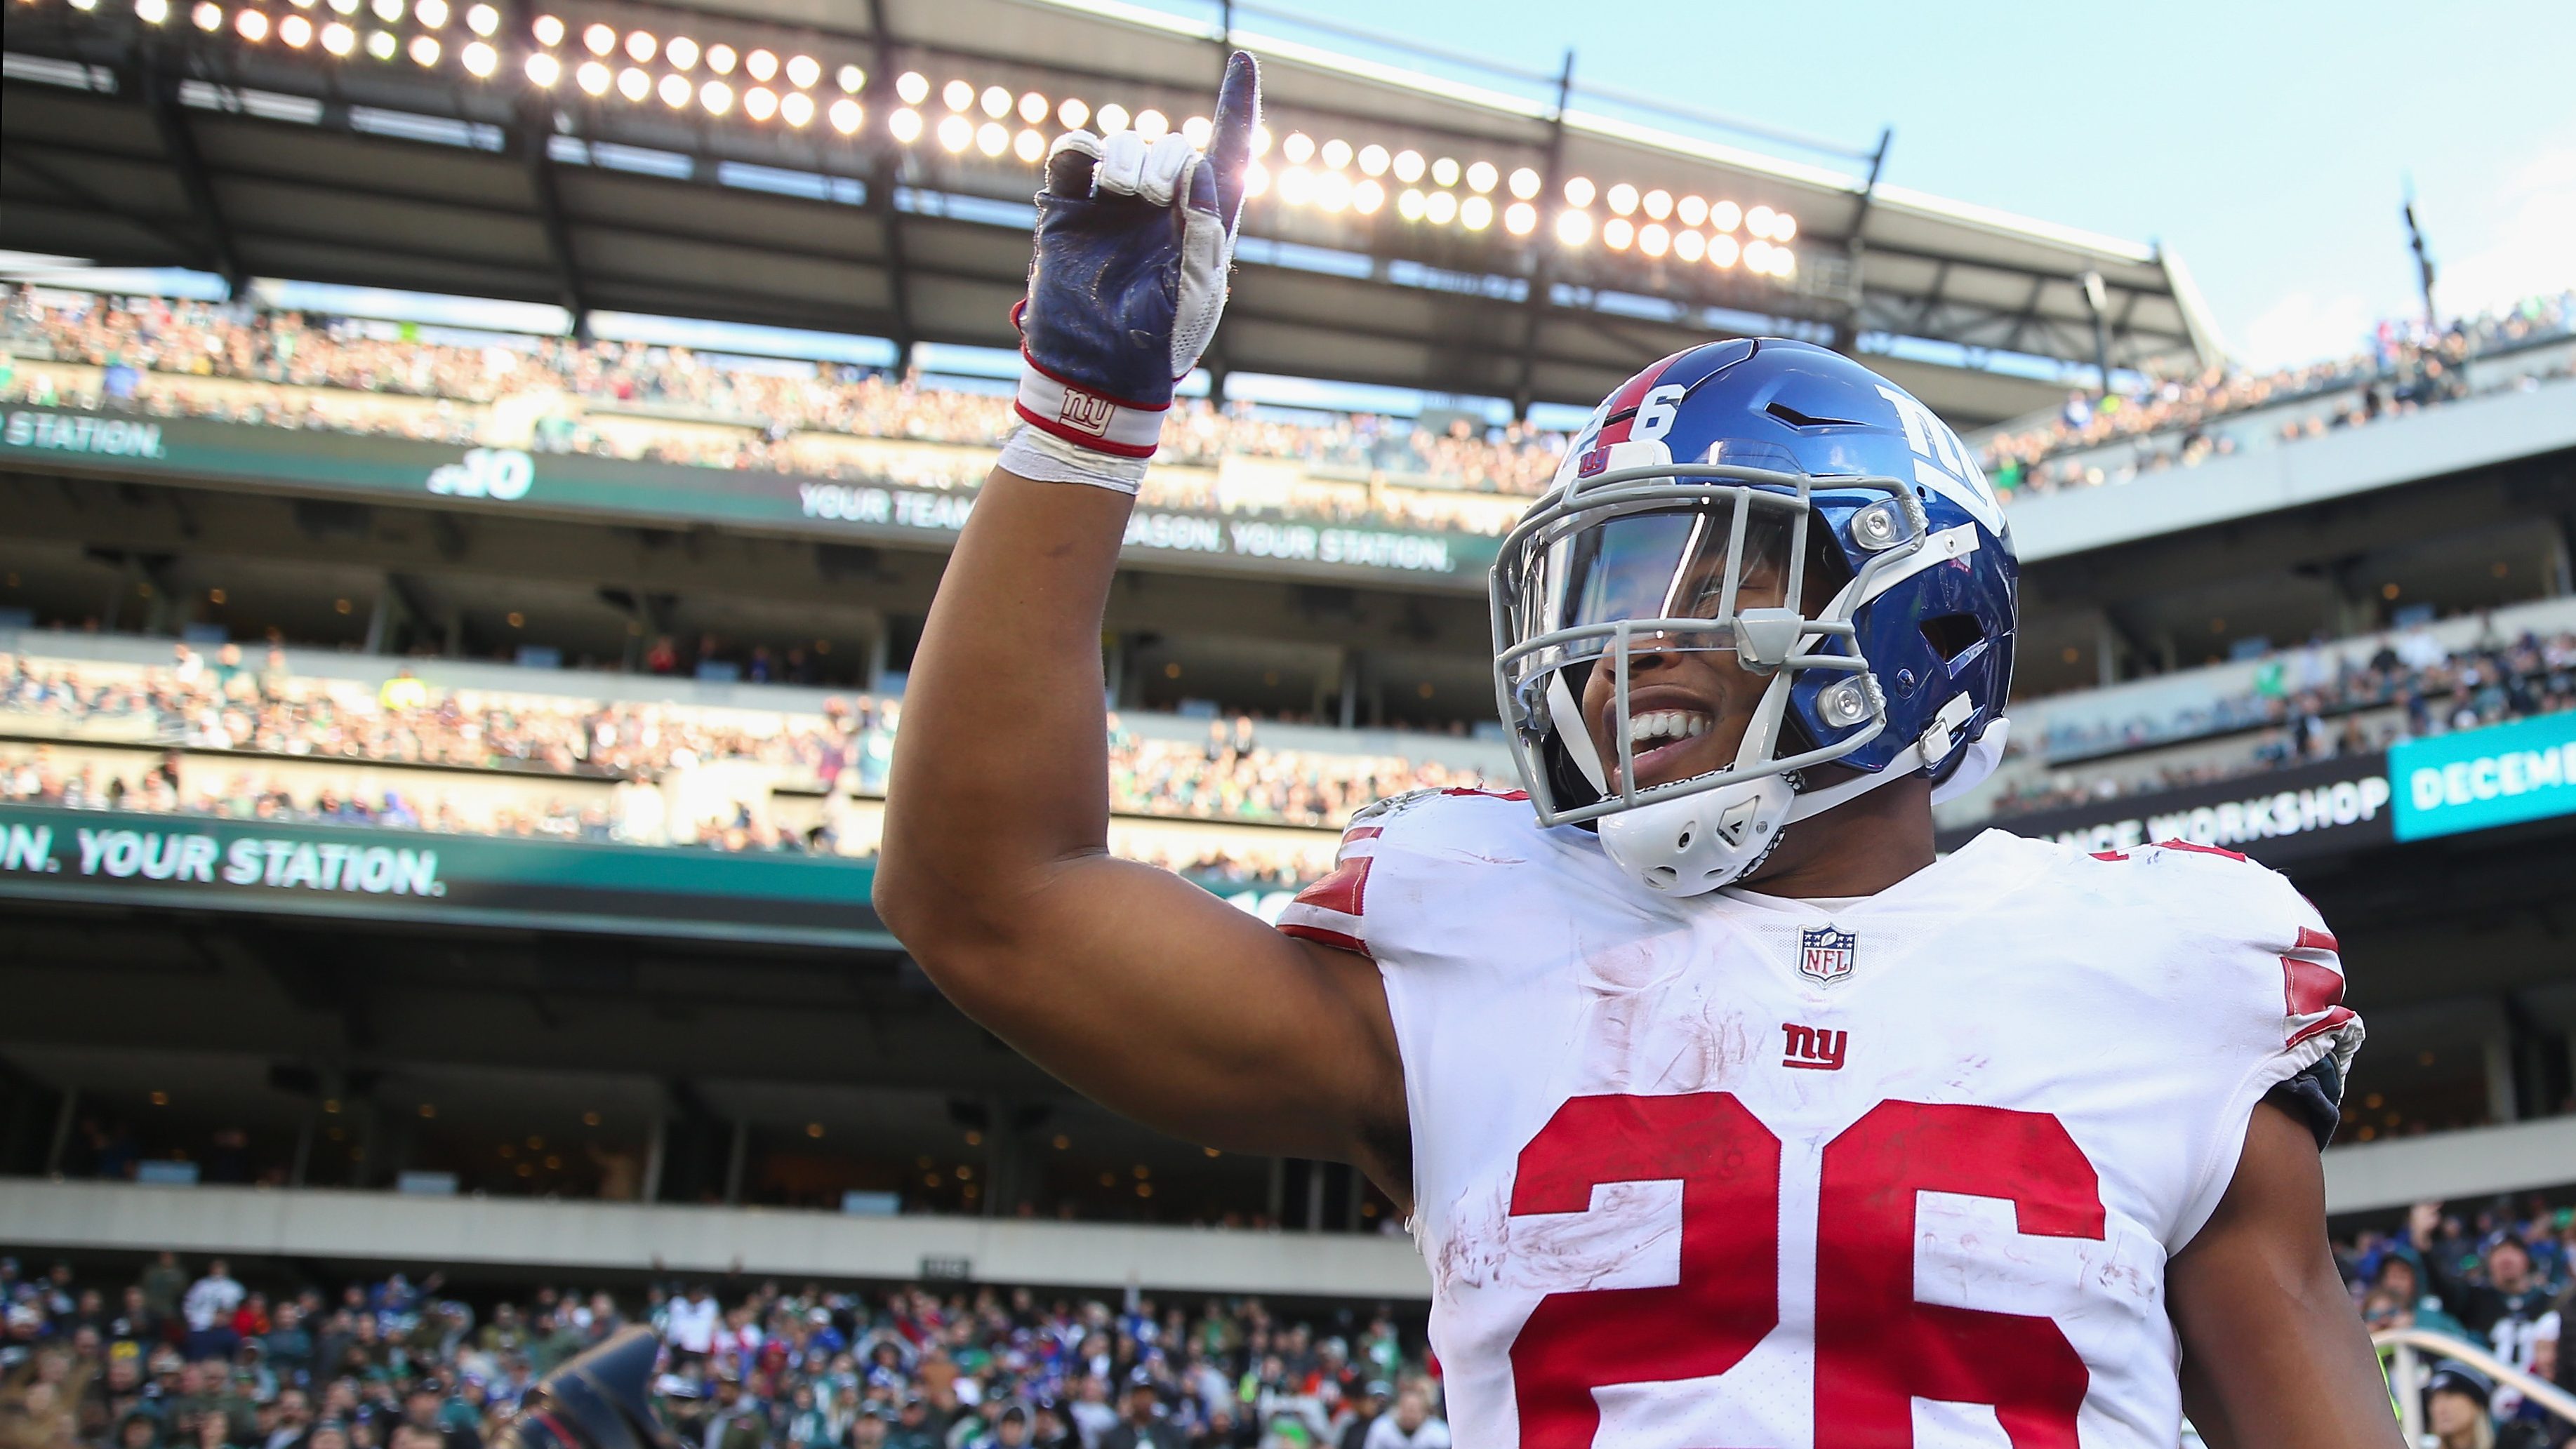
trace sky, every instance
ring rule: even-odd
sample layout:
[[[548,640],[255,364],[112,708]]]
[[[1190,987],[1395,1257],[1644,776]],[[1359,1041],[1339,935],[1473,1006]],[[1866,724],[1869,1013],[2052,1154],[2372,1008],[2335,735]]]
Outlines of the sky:
[[[1886,124],[1896,129],[1885,178],[1906,186],[2177,250],[2201,287],[2232,357],[2251,367],[2288,365],[2349,351],[2376,319],[2420,311],[2399,205],[2409,176],[2437,269],[2437,301],[2446,316],[2576,285],[2576,101],[2569,101],[2576,0],[2291,3],[2287,0],[2168,0],[2132,7],[2030,0],[1964,5],[1817,0],[1630,6],[1518,0],[1293,0],[1303,13],[1551,74],[1572,47],[1578,78],[1866,147]],[[1247,16],[1240,23],[1348,52],[1366,47]],[[1140,0],[1155,8],[1206,17],[1197,0]]]

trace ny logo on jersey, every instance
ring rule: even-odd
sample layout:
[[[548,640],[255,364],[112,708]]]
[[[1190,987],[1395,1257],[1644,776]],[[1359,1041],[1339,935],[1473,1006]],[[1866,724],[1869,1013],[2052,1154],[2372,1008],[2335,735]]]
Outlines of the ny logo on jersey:
[[[1786,1037],[1783,1067],[1817,1070],[1838,1070],[1844,1065],[1848,1032],[1783,1023],[1782,1028]]]
[[[1838,930],[1829,925],[1803,930],[1800,941],[1799,968],[1801,974],[1821,983],[1831,984],[1849,976],[1854,968],[1857,942],[1854,933]]]

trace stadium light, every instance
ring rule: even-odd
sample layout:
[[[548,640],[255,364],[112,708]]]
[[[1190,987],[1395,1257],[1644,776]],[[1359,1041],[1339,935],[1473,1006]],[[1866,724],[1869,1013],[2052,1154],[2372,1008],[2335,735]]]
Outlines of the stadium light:
[[[677,110],[686,107],[692,98],[692,88],[685,78],[674,73],[663,75],[657,87],[657,93],[668,109]]]
[[[709,69],[719,76],[730,76],[738,65],[740,57],[733,47],[719,42],[706,48],[705,57]]]
[[[1767,239],[1770,235],[1776,214],[1770,206],[1758,204],[1744,214],[1744,224],[1749,236],[1758,239]]]
[[[365,43],[365,49],[370,56],[380,61],[391,61],[398,52],[398,43],[394,35],[387,31],[377,30],[370,33]]]
[[[1481,231],[1487,229],[1493,220],[1494,210],[1491,201],[1483,195],[1471,195],[1459,203],[1459,220],[1462,226],[1471,231]]]
[[[1492,163],[1480,160],[1469,165],[1465,171],[1465,179],[1469,189],[1481,195],[1491,193],[1499,183],[1500,173]]]
[[[360,9],[360,0],[330,0],[331,8],[338,14],[342,16],[354,16]]]
[[[1293,132],[1281,143],[1281,154],[1284,160],[1293,165],[1303,165],[1314,157],[1316,149],[1314,141],[1302,132]]]
[[[1068,97],[1058,105],[1056,113],[1059,124],[1066,130],[1080,130],[1090,118],[1090,110],[1087,104],[1078,98]]]
[[[693,70],[700,56],[699,48],[693,40],[683,36],[673,38],[665,48],[666,57],[671,67],[684,72]]]
[[[561,75],[561,64],[554,56],[541,52],[529,54],[524,66],[525,73],[530,82],[542,89],[551,89],[559,82]]]
[[[551,14],[544,14],[535,18],[531,27],[534,38],[542,45],[550,48],[559,46],[565,38],[566,27],[561,18]]]
[[[200,30],[210,32],[219,28],[222,23],[222,12],[219,6],[211,3],[198,3],[191,12],[191,20]]]
[[[1365,178],[1352,187],[1351,204],[1353,209],[1363,215],[1374,215],[1385,205],[1386,195],[1384,186],[1378,180]]]
[[[420,34],[413,37],[407,49],[407,54],[414,63],[424,68],[436,67],[442,51],[441,43],[434,37],[426,34]]]
[[[923,121],[918,111],[910,108],[904,108],[896,111],[889,119],[889,131],[898,142],[908,145],[917,141],[923,132]]]
[[[744,58],[745,73],[755,81],[766,83],[776,78],[779,72],[779,58],[772,52],[764,48],[756,48]]]
[[[836,131],[845,136],[854,135],[864,123],[864,108],[855,100],[844,97],[835,101],[829,111],[829,120]],[[800,92],[788,97],[791,110],[801,111],[809,121],[814,103]],[[805,121],[790,121],[800,127]]]
[[[500,22],[499,12],[492,5],[479,3],[469,7],[466,16],[468,28],[478,36],[488,38],[496,33]]]
[[[1506,208],[1503,214],[1504,225],[1507,232],[1516,237],[1526,237],[1534,230],[1537,219],[1536,209],[1528,201],[1515,201]]]
[[[1596,193],[1593,181],[1579,175],[1569,178],[1564,184],[1564,197],[1569,206],[1579,209],[1588,207],[1594,199]]]
[[[1007,152],[1010,142],[1010,132],[998,121],[988,121],[978,128],[976,135],[977,148],[987,157],[997,159]]]
[[[1351,200],[1351,184],[1348,177],[1340,171],[1329,170],[1321,173],[1316,177],[1313,194],[1314,204],[1321,210],[1329,214],[1335,214],[1347,209]]]
[[[1542,179],[1537,171],[1528,167],[1516,168],[1511,174],[1508,183],[1511,195],[1524,203],[1536,198],[1543,184]]]
[[[1445,191],[1434,191],[1425,198],[1424,210],[1425,218],[1436,225],[1446,225],[1458,216],[1458,200],[1453,193]]]
[[[1050,108],[1046,98],[1041,94],[1033,91],[1021,95],[1017,108],[1017,114],[1025,125],[1033,127],[1043,124],[1048,116]],[[854,73],[856,67],[844,67],[844,76]],[[857,87],[856,83],[849,83],[846,88],[855,91]]]
[[[245,41],[256,44],[265,41],[269,32],[269,22],[265,13],[256,9],[246,8],[237,13],[235,24],[236,33]]]
[[[766,87],[754,86],[745,91],[742,101],[745,114],[755,122],[765,123],[775,117],[778,111],[779,103],[776,93]]]
[[[784,73],[789,82],[799,89],[812,89],[819,83],[821,76],[821,66],[811,55],[799,54],[791,57],[785,62]]]
[[[299,14],[290,14],[279,21],[277,29],[280,40],[291,48],[301,49],[309,43],[313,36],[313,28],[309,20]]]
[[[1364,175],[1370,177],[1379,177],[1386,174],[1391,164],[1391,155],[1383,146],[1373,143],[1360,149],[1356,157],[1359,168]]]
[[[1638,230],[1638,248],[1649,257],[1660,258],[1670,250],[1670,232],[1662,224],[1650,221]]]
[[[1399,217],[1407,222],[1418,222],[1423,219],[1426,210],[1424,194],[1414,187],[1407,187],[1397,196],[1396,209]]]
[[[731,86],[722,80],[710,79],[701,84],[698,89],[698,99],[701,107],[712,115],[720,117],[729,113],[733,106],[735,97]]]
[[[801,92],[789,92],[780,99],[779,106],[780,118],[791,128],[801,129],[809,125],[815,119],[816,107],[811,97]]]
[[[638,30],[630,33],[625,38],[624,49],[629,59],[639,65],[651,63],[658,51],[658,39],[648,32]]]
[[[1793,215],[1782,212],[1777,215],[1774,223],[1773,238],[1776,242],[1784,243],[1793,239],[1797,232],[1797,221]]]
[[[1034,129],[1022,129],[1014,139],[1013,152],[1024,163],[1035,164],[1044,158],[1047,143],[1041,133]]]
[[[136,16],[145,23],[157,26],[167,22],[169,15],[168,0],[136,0],[134,8]]]
[[[1132,124],[1140,136],[1149,141],[1156,140],[1171,131],[1169,121],[1159,110],[1150,107],[1137,113]]]
[[[1613,216],[1602,226],[1601,235],[1604,244],[1615,250],[1625,250],[1634,240],[1634,226],[1623,217]]]
[[[402,19],[404,12],[402,0],[374,0],[371,9],[378,19],[388,24],[396,23]]]
[[[929,92],[929,82],[920,72],[905,72],[896,82],[897,95],[906,105],[917,106],[925,100]]]
[[[1729,269],[1735,265],[1740,255],[1740,245],[1732,235],[1721,234],[1712,238],[1708,244],[1707,255],[1710,263],[1720,269]]]
[[[608,57],[616,47],[616,34],[612,28],[604,24],[593,24],[584,28],[582,35],[583,47],[596,57]]]
[[[1194,149],[1205,150],[1212,135],[1212,121],[1206,116],[1193,116],[1186,119],[1181,126],[1181,134]]]
[[[345,23],[334,21],[321,28],[320,41],[325,51],[335,57],[346,57],[357,48],[357,39],[355,31]]]
[[[1353,159],[1353,149],[1346,140],[1334,138],[1323,143],[1318,154],[1324,168],[1337,171],[1347,168]]]
[[[1010,114],[1014,103],[1013,98],[1006,88],[997,85],[988,87],[981,93],[980,100],[981,108],[987,117],[998,120]]]
[[[1672,217],[1674,209],[1674,199],[1668,191],[1658,188],[1645,193],[1641,200],[1641,207],[1651,220],[1662,221]]]
[[[1796,254],[1788,247],[1774,245],[1771,271],[1774,276],[1784,280],[1794,277],[1796,269]]]
[[[475,40],[467,44],[460,52],[460,62],[468,72],[479,79],[488,79],[498,68],[498,53],[487,41]]]
[[[1245,195],[1250,196],[1261,196],[1269,191],[1271,180],[1269,169],[1261,162],[1256,160],[1248,163],[1245,175]]]
[[[1570,209],[1560,214],[1556,227],[1556,232],[1560,242],[1571,247],[1579,247],[1590,241],[1594,222],[1587,211]]]
[[[614,82],[608,66],[594,60],[582,63],[575,72],[576,84],[583,92],[593,97],[604,96]]]
[[[1631,184],[1623,182],[1611,185],[1604,195],[1605,204],[1614,215],[1624,217],[1631,215],[1637,210],[1640,198],[1637,189]]]
[[[1676,205],[1677,218],[1686,226],[1696,227],[1704,224],[1708,218],[1709,206],[1704,198],[1694,194],[1683,196]]]
[[[1768,273],[1771,263],[1772,245],[1769,241],[1757,238],[1745,244],[1741,258],[1748,269],[1758,273]]]
[[[1672,243],[1674,255],[1684,262],[1696,263],[1705,256],[1707,245],[1706,238],[1697,230],[1682,230],[1674,238]]]
[[[1453,187],[1458,183],[1461,173],[1460,165],[1454,158],[1443,156],[1432,162],[1430,169],[1430,175],[1433,182],[1440,187]]]
[[[1742,221],[1743,215],[1741,208],[1734,201],[1722,200],[1712,204],[1709,214],[1709,226],[1719,233],[1732,233]],[[1731,257],[1729,262],[1721,265],[1731,265]]]
[[[964,152],[973,143],[973,124],[961,114],[952,114],[942,119],[937,129],[937,139],[942,148],[953,154]]]
[[[951,113],[963,114],[973,107],[976,93],[971,83],[960,79],[953,79],[946,83],[941,92],[942,101]]]
[[[422,26],[432,29],[442,28],[450,20],[451,12],[446,0],[417,0],[413,12],[416,19]]]
[[[1313,194],[1313,176],[1304,166],[1290,165],[1280,172],[1278,178],[1278,192],[1283,203],[1293,206],[1305,205]]]
[[[1106,133],[1129,128],[1129,112],[1120,104],[1113,102],[1100,107],[1096,115],[1098,132]]]
[[[627,67],[620,72],[617,78],[617,91],[629,102],[640,103],[651,94],[651,78],[639,68]]]

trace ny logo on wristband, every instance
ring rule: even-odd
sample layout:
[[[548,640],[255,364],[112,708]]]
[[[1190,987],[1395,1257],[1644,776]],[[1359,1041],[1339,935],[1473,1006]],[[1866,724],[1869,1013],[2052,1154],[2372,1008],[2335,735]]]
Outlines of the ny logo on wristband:
[[[1067,386],[1057,413],[1058,422],[1092,436],[1106,436],[1116,413],[1116,404],[1106,398]]]

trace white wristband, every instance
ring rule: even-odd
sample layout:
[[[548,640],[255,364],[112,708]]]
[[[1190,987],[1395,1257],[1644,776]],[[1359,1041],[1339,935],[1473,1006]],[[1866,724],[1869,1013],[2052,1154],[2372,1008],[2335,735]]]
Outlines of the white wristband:
[[[1034,425],[1023,425],[1006,442],[997,461],[1004,471],[1039,482],[1084,484],[1135,496],[1139,491],[1149,460],[1116,456],[1065,441]]]

